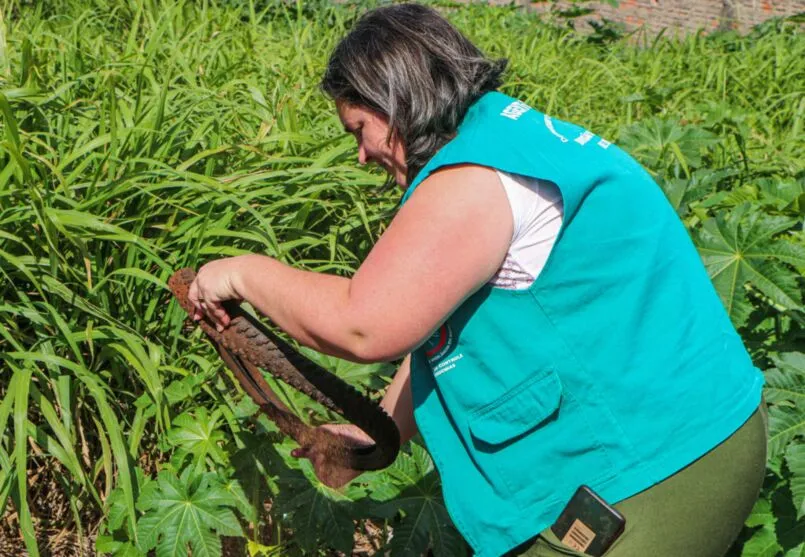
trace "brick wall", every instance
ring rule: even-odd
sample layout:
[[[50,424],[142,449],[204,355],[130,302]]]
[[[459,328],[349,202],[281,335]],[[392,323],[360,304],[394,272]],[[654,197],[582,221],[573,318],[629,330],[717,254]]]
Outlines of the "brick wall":
[[[587,5],[595,10],[595,15],[583,16],[583,20],[604,18],[623,23],[630,29],[644,27],[651,31],[656,32],[664,28],[686,32],[701,29],[708,31],[718,29],[736,29],[744,31],[771,17],[793,15],[805,12],[805,0],[620,0],[619,6],[615,8],[604,2],[591,2]],[[544,11],[549,8],[549,4],[520,0],[524,4],[528,4],[536,10]]]

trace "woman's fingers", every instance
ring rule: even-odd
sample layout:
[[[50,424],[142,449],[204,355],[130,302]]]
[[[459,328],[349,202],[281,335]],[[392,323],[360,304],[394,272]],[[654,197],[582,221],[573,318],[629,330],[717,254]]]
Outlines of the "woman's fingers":
[[[194,307],[193,319],[197,321],[203,317],[203,309],[200,303],[200,296],[197,277],[191,284],[188,290],[188,299]]]
[[[227,312],[223,306],[220,302],[214,302],[213,316],[214,320],[222,326],[220,327],[224,327],[229,326],[230,318]]]
[[[192,318],[195,322],[206,316],[213,322],[219,332],[229,325],[231,319],[220,301],[211,297],[207,298],[204,291],[199,286],[198,276],[191,284],[188,291],[188,300],[193,304],[194,308]]]
[[[220,333],[229,323],[229,317],[221,302],[215,301],[209,301],[203,306],[206,314],[212,321]]]

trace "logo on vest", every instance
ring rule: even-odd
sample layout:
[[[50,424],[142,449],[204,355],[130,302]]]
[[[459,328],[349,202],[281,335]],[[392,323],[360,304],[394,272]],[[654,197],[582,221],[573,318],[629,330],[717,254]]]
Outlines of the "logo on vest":
[[[502,116],[516,121],[521,115],[530,110],[530,107],[524,103],[520,101],[515,101],[508,105],[504,109],[500,114]]]
[[[430,364],[435,377],[447,372],[456,367],[456,363],[463,358],[463,354],[457,354],[447,358],[452,352],[455,345],[455,341],[453,333],[448,323],[444,323],[424,344],[425,354]]]

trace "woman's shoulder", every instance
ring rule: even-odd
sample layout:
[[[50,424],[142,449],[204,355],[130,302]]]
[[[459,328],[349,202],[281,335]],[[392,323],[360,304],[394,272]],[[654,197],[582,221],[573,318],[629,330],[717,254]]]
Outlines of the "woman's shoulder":
[[[418,212],[424,210],[431,214],[432,208],[437,207],[440,212],[471,211],[471,207],[478,207],[490,212],[506,209],[504,216],[509,215],[508,200],[499,175],[495,169],[483,165],[462,163],[438,168],[420,183],[408,201],[409,209]]]
[[[423,180],[417,189],[418,192],[435,189],[445,190],[446,188],[451,190],[464,191],[470,186],[485,188],[489,185],[500,187],[500,179],[496,169],[479,164],[471,163],[459,163],[442,166],[436,169]]]

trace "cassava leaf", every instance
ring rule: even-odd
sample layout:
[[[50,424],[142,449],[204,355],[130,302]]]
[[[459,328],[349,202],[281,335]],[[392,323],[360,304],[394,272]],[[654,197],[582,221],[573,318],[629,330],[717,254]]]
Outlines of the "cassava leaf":
[[[797,519],[798,520],[805,516],[805,443],[792,443],[786,450],[786,462],[791,473],[790,486]]]
[[[274,501],[280,514],[294,531],[294,542],[307,553],[315,552],[318,547],[325,545],[347,554],[352,554],[354,526],[349,498],[319,482],[309,461],[305,459],[299,462],[300,470],[289,470],[283,473],[278,482],[282,488]]]
[[[120,541],[116,540],[111,536],[99,536],[96,540],[96,550],[102,554],[110,554],[116,557],[145,557],[145,553],[139,550],[133,543],[126,541]]]
[[[794,207],[805,192],[805,184],[791,180],[767,179],[758,180],[758,184],[761,195],[761,200],[765,203],[778,210],[794,209]]]
[[[238,511],[250,522],[256,522],[259,517],[256,509],[251,503],[239,481],[235,479],[230,479],[223,484],[222,488],[228,493],[227,497],[230,501],[234,502]]]
[[[695,235],[696,243],[711,278],[735,326],[739,327],[746,323],[752,308],[745,285],[750,284],[768,298],[772,304],[784,310],[796,310],[802,307],[801,293],[798,284],[799,274],[790,266],[805,267],[805,247],[790,242],[777,236],[793,227],[796,221],[788,218],[765,215],[751,208],[750,204],[743,204],[730,212],[718,212],[715,217],[704,222],[702,228]]]
[[[805,367],[797,369],[798,368],[788,365],[782,365],[777,362],[778,367],[770,369],[765,372],[766,382],[766,387],[764,392],[767,402],[772,403],[788,402],[795,405],[800,404],[805,404]]]
[[[769,526],[764,526],[754,533],[744,546],[740,557],[775,557],[781,548],[778,541],[773,527]]]
[[[776,518],[775,531],[778,542],[783,552],[787,552],[799,546],[805,538],[805,519],[801,519],[797,517],[797,511],[794,507],[793,500],[790,490],[784,484],[774,492],[772,496],[772,503]]]
[[[353,362],[321,353],[305,347],[301,347],[300,352],[310,359],[356,387],[370,387],[377,389],[385,386],[382,377],[390,377],[394,372],[396,368],[392,365],[386,362],[367,364]]]
[[[771,507],[771,502],[766,499],[760,498],[756,502],[750,514],[745,523],[747,527],[766,526],[773,526],[776,520]]]
[[[247,431],[242,431],[237,435],[238,443],[244,447],[232,455],[231,462],[235,469],[235,475],[252,507],[258,507],[271,496],[272,478],[276,476],[274,470],[281,459],[274,447],[276,440],[267,435],[256,435]]]
[[[805,557],[805,541],[794,548],[788,551],[786,551],[783,557]]]
[[[805,407],[788,407],[776,405],[769,408],[769,458],[772,459],[778,457],[783,453],[790,442],[798,436],[805,435]]]
[[[430,548],[435,556],[448,556],[459,555],[466,551],[465,542],[452,524],[443,501],[440,483],[431,459],[424,448],[411,443],[411,455],[401,453],[393,465],[385,471],[389,481],[407,486],[399,496],[375,506],[372,510],[374,514],[392,518],[402,511],[402,517],[393,523],[394,535],[389,546],[392,555],[413,556],[420,556]]]
[[[786,353],[772,354],[771,358],[777,368],[786,371],[790,371],[796,373],[805,373],[805,354],[798,352],[784,352]]]
[[[711,199],[719,184],[729,179],[739,172],[733,169],[725,169],[714,171],[709,168],[703,168],[692,173],[689,178],[681,177],[674,177],[666,179],[657,179],[670,203],[681,217],[685,217],[688,213],[690,204],[705,199]]]
[[[193,467],[187,467],[180,477],[176,477],[172,472],[163,470],[159,475],[156,482],[144,488],[138,501],[138,508],[146,513],[137,522],[139,534],[139,550],[146,551],[156,548],[157,557],[186,557],[190,546],[193,556],[217,557],[221,555],[221,535],[242,536],[242,530],[236,516],[230,508],[237,505],[234,498],[218,481],[215,474],[194,475]]]
[[[123,527],[129,528],[125,520],[129,511],[126,501],[124,491],[120,485],[111,492],[109,497],[106,502],[108,510],[107,519],[107,527],[111,533]],[[135,470],[135,478],[141,498],[143,492],[153,489],[152,484],[156,484],[150,478],[146,477],[141,468],[137,467]],[[129,531],[129,537],[133,538],[132,533]]]
[[[193,412],[186,412],[177,417],[173,423],[173,427],[168,434],[168,440],[174,445],[190,453],[196,461],[203,461],[208,455],[217,463],[222,464],[226,462],[227,457],[221,446],[225,438],[223,432],[219,430],[220,410],[215,410],[210,415],[204,407],[200,407]]]
[[[718,136],[697,126],[691,125],[682,125],[678,120],[655,117],[634,124],[622,130],[617,143],[649,168],[661,175],[667,174],[669,169],[675,166],[681,167],[686,175],[690,175],[692,169],[701,166],[703,152],[720,141]]]

